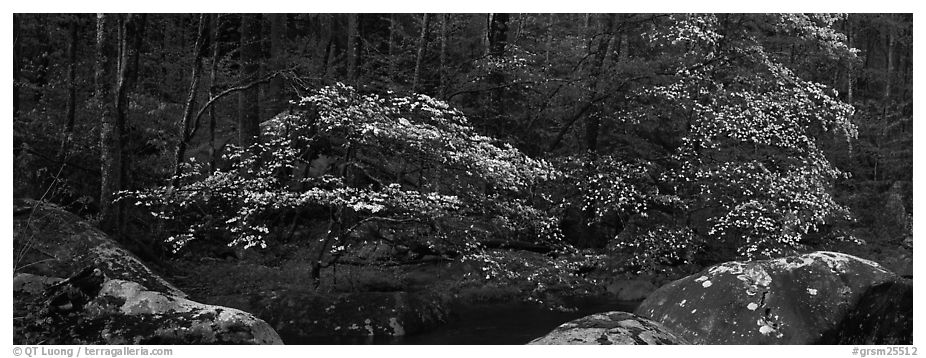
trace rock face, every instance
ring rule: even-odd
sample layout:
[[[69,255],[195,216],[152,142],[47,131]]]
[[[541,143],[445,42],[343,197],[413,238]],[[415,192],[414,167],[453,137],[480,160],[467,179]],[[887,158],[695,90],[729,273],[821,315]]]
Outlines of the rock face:
[[[20,302],[13,307],[23,319],[19,344],[34,344],[41,342],[56,344],[282,344],[281,339],[268,324],[247,313],[234,309],[203,304],[167,294],[147,290],[139,284],[117,279],[105,279],[100,269],[88,269],[66,280],[20,273],[13,279],[20,285],[14,285],[14,302]]]
[[[51,277],[67,277],[85,267],[92,266],[101,269],[106,277],[126,280],[139,283],[152,290],[169,293],[175,296],[187,296],[183,292],[154,273],[135,256],[111,239],[107,235],[76,215],[52,204],[43,203],[29,199],[13,199],[14,214],[13,221],[15,264],[19,269],[15,271]]]
[[[651,320],[625,312],[614,311],[587,316],[561,325],[543,337],[533,340],[528,344],[535,345],[558,345],[562,344],[583,345],[608,345],[612,344],[633,345],[653,345],[688,344],[685,340],[672,333],[660,324]]]
[[[296,340],[318,336],[401,336],[417,333],[445,322],[448,314],[444,301],[441,297],[403,292],[371,292],[332,294],[319,294],[309,291],[287,290],[262,299],[253,305],[256,314],[270,322],[275,322],[275,329],[283,336]]]
[[[130,253],[79,218],[56,207],[29,201],[14,202],[14,246],[19,254],[21,271],[14,276],[14,343],[22,344],[282,344],[279,335],[265,322],[248,313],[225,307],[202,304],[186,299],[185,294],[155,274]],[[40,253],[47,258],[38,261]],[[66,276],[76,272],[67,279],[56,278]]]
[[[729,262],[711,267],[697,274],[680,279],[659,289],[642,302],[635,313],[661,323],[667,328],[695,344],[912,344],[912,313],[912,292],[912,285],[873,262],[845,254],[830,252],[815,252],[807,254],[778,259],[746,262]]]

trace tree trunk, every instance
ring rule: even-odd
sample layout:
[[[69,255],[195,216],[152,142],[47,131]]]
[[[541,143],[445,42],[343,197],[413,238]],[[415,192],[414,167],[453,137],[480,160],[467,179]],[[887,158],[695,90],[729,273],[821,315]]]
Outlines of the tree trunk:
[[[270,33],[271,39],[270,44],[271,66],[271,71],[277,71],[283,68],[285,60],[285,48],[286,14],[276,13],[270,15],[270,21],[271,29]],[[272,79],[268,86],[268,92],[270,111],[272,115],[282,112],[285,108],[286,102],[283,92],[283,78],[278,76]]]
[[[77,50],[78,36],[77,23],[79,19],[79,14],[71,14],[68,26],[68,34],[69,38],[67,48],[68,65],[67,72],[67,88],[66,111],[66,121],[62,143],[57,155],[58,161],[64,163],[70,143],[73,139],[73,132],[75,123],[76,111],[76,86]]]
[[[22,36],[20,26],[20,15],[13,13],[13,20],[13,77],[14,81],[13,88],[13,112],[14,118],[17,118],[20,110],[20,91],[19,91],[21,84],[21,40]]]
[[[439,66],[439,82],[438,97],[442,99],[446,96],[446,92],[448,84],[447,73],[447,44],[448,38],[447,29],[447,25],[449,14],[443,13],[440,18],[440,43]]]
[[[592,93],[589,97],[589,101],[596,96],[600,89],[600,80],[605,61],[611,49],[611,45],[613,37],[614,20],[615,14],[605,14],[603,20],[602,29],[605,35],[601,37],[599,42],[591,64],[589,73],[592,84],[590,87]],[[586,117],[586,122],[585,146],[594,161],[597,154],[598,148],[598,137],[600,125],[600,116],[596,111]]]
[[[427,39],[430,22],[430,14],[426,13],[422,15],[422,25],[420,35],[418,41],[418,46],[413,79],[412,84],[412,91],[413,93],[418,91],[421,73],[421,67],[425,53],[427,44]]]
[[[487,38],[487,52],[490,57],[500,57],[504,55],[507,45],[507,38],[509,14],[505,13],[494,13],[489,15],[489,22]]]
[[[129,89],[134,89],[138,82],[138,78],[140,71],[140,54],[142,49],[147,23],[147,14],[135,14],[132,19],[128,33],[129,39],[132,42],[130,52],[127,85]]]
[[[113,95],[113,85],[115,81],[115,66],[116,47],[113,42],[112,33],[113,22],[112,15],[104,14],[97,14],[96,35],[95,99],[100,118],[101,148],[101,185],[100,204],[101,226],[104,231],[115,235],[114,230],[118,228],[121,221],[120,214],[113,202],[115,194],[121,189],[121,154],[120,141],[122,125],[117,121],[121,118],[117,115],[116,104]]]
[[[489,72],[486,77],[487,81],[493,89],[488,94],[488,102],[486,118],[496,118],[488,122],[496,125],[496,130],[500,132],[505,123],[501,118],[504,113],[504,100],[506,97],[505,90],[501,85],[507,82],[505,72],[501,71],[498,67],[491,66]],[[487,32],[486,37],[487,46],[486,50],[488,58],[498,58],[504,56],[507,43],[507,37],[509,14],[497,13],[493,13],[488,16]]]
[[[550,53],[553,46],[553,30],[555,22],[555,14],[550,13],[552,14],[548,14],[548,22],[546,31],[545,50],[545,63],[548,67],[550,64]]]
[[[360,14],[348,14],[347,49],[347,76],[348,80],[351,84],[356,85],[356,81],[359,76],[360,59],[361,49],[360,39],[359,18]]]
[[[393,78],[391,78],[395,83],[395,78],[397,66],[396,53],[396,34],[398,30],[397,20],[397,14],[392,13],[389,18],[390,22],[388,41],[387,49],[388,53],[389,69],[389,75]]]
[[[194,59],[192,65],[190,85],[182,118],[178,124],[178,128],[180,136],[175,153],[174,170],[170,185],[174,187],[178,186],[187,143],[191,139],[194,134],[191,129],[191,119],[196,103],[196,96],[200,80],[202,64],[207,49],[205,45],[207,36],[208,27],[208,17],[204,14],[200,14],[197,36],[194,46]]]
[[[124,150],[124,145],[128,112],[128,93],[136,77],[134,73],[137,67],[134,63],[137,59],[137,45],[141,42],[136,38],[140,37],[139,28],[140,16],[136,14],[128,14],[121,18],[119,29],[119,38],[116,86],[115,93],[116,101],[114,147],[112,151],[117,153],[118,163],[113,169],[118,171],[118,185],[115,189],[116,191],[128,188],[127,184],[130,162],[126,160],[127,154]],[[122,202],[113,203],[117,218],[113,230],[121,235],[124,231],[126,222],[124,217],[126,205]]]
[[[321,270],[323,266],[322,263],[326,253],[330,252],[332,245],[337,237],[339,236],[341,228],[341,210],[339,209],[329,213],[329,220],[325,237],[320,246],[319,250],[311,267],[311,273],[313,289],[317,290],[320,286],[321,282]]]
[[[846,86],[846,97],[847,103],[852,104],[854,95],[853,91],[854,73],[854,63],[850,60],[847,66],[846,77],[847,75]],[[847,40],[847,44],[850,49],[853,48],[853,38],[852,15],[847,13],[846,22],[846,26],[845,31]]]
[[[242,83],[256,80],[258,76],[260,55],[261,14],[246,14],[242,15],[240,55]],[[239,121],[238,125],[239,145],[243,148],[249,148],[258,142],[260,133],[259,123],[259,89],[255,86],[239,92]]]
[[[329,78],[333,75],[330,72],[333,67],[331,63],[334,56],[335,39],[333,35],[335,28],[335,20],[331,14],[323,15],[324,23],[322,26],[327,30],[323,31],[323,36],[325,36],[325,44],[324,54],[321,62],[322,66],[322,70],[321,72],[324,78]]]
[[[123,190],[131,188],[132,178],[132,165],[133,161],[130,152],[125,150],[125,138],[129,137],[128,127],[126,125],[128,121],[128,93],[136,87],[140,70],[140,56],[146,23],[146,14],[130,14],[125,17],[121,32],[123,37],[120,43],[120,78],[122,82],[119,89],[118,101],[121,130],[120,145],[122,149],[121,184]],[[125,212],[126,203],[119,203],[120,211]],[[126,219],[119,223],[125,225]]]
[[[894,70],[893,66],[895,47],[895,40],[893,18],[893,14],[888,14],[888,25],[886,26],[887,40],[885,74],[885,83],[883,97],[885,104],[890,102],[892,88],[892,79]]]
[[[212,28],[210,32],[210,43],[213,47],[210,70],[210,76],[209,99],[214,98],[217,90],[216,76],[218,65],[218,59],[220,52],[220,47],[218,43],[218,33],[220,26],[219,21],[220,17],[216,14],[212,14],[210,24]],[[217,150],[215,144],[216,119],[214,105],[209,110],[209,139],[210,147],[209,154],[210,172],[214,172],[217,167]]]

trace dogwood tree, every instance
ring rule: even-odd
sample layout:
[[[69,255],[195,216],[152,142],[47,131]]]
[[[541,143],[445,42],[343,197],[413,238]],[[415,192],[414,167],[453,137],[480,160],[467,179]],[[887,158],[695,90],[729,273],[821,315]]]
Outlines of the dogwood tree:
[[[820,15],[764,14],[760,15],[674,15],[669,18],[670,26],[655,27],[646,34],[652,50],[675,60],[655,62],[661,76],[651,84],[634,89],[633,101],[623,112],[622,120],[629,125],[646,125],[654,121],[681,128],[676,134],[677,147],[655,164],[666,169],[657,175],[663,189],[659,194],[668,194],[677,219],[670,223],[655,223],[635,236],[624,236],[621,245],[635,248],[638,258],[661,256],[647,251],[664,246],[643,243],[653,241],[654,236],[674,236],[668,242],[680,242],[678,250],[695,249],[700,241],[714,247],[732,246],[738,256],[748,258],[776,256],[801,247],[807,234],[817,231],[827,221],[847,214],[845,208],[835,202],[830,193],[832,183],[845,175],[827,160],[819,143],[829,136],[839,136],[847,140],[855,136],[855,127],[850,120],[854,108],[838,100],[835,90],[819,83],[805,80],[784,65],[774,50],[774,39],[786,37],[816,48],[816,55],[836,58],[855,55],[831,27],[833,18]],[[662,196],[623,195],[623,185],[608,185],[608,192],[610,208],[624,212],[647,214],[638,203],[630,210],[618,206],[667,198]],[[695,232],[702,240],[690,240]],[[602,196],[602,190],[597,190],[592,197]]]
[[[556,247],[560,236],[554,219],[535,205],[545,200],[535,189],[558,174],[549,163],[526,156],[508,144],[474,132],[465,116],[445,103],[423,95],[408,96],[364,94],[339,83],[298,100],[297,108],[262,124],[265,138],[257,150],[233,149],[226,157],[231,166],[210,173],[194,162],[183,172],[180,184],[131,193],[137,204],[149,207],[154,215],[175,224],[175,231],[167,241],[179,245],[209,235],[220,235],[231,245],[267,247],[292,232],[293,226],[328,225],[325,234],[313,239],[323,242],[318,262],[326,255],[337,254],[363,238],[377,237],[398,245],[416,246],[433,253],[463,257],[480,255],[485,242],[522,240]],[[255,152],[264,153],[260,156],[244,155]],[[293,222],[282,222],[281,218],[292,218]]]

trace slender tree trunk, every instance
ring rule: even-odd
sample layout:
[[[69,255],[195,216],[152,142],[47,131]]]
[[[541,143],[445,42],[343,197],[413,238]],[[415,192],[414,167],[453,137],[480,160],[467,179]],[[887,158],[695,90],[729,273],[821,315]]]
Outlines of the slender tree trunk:
[[[550,13],[548,16],[548,22],[546,31],[545,50],[545,63],[548,67],[550,64],[550,56],[551,50],[553,46],[553,32],[555,21],[555,14]]]
[[[493,13],[486,14],[485,29],[484,33],[482,34],[483,50],[483,55],[488,56],[490,52],[490,40],[492,24]]]
[[[389,18],[390,22],[388,41],[387,49],[388,53],[389,69],[389,76],[392,77],[393,82],[395,82],[395,76],[397,72],[396,45],[396,37],[398,29],[398,23],[397,14],[391,13]]]
[[[448,85],[447,72],[447,43],[448,39],[447,28],[447,24],[450,14],[442,13],[440,19],[440,43],[439,66],[439,85],[438,94],[439,98],[444,99]]]
[[[333,73],[330,73],[334,67],[332,63],[335,56],[335,50],[336,44],[334,35],[336,27],[336,20],[333,15],[329,14],[325,16],[326,22],[326,31],[324,31],[324,36],[326,36],[326,43],[324,55],[322,61],[322,71],[324,78],[329,78],[333,76]]]
[[[356,81],[359,76],[361,46],[360,41],[359,14],[355,14],[348,14],[347,49],[347,75],[349,83],[356,85]]]
[[[117,44],[116,57],[116,72],[117,76],[122,73],[122,69],[124,56],[123,52],[124,48],[124,33],[126,20],[125,16],[128,16],[128,14],[124,16],[116,16],[116,34],[115,43]]]
[[[128,94],[135,78],[136,66],[132,63],[136,62],[137,50],[136,45],[141,42],[135,39],[140,36],[139,27],[140,16],[136,14],[128,14],[120,17],[119,35],[120,39],[118,49],[117,73],[115,94],[116,98],[115,125],[116,130],[114,138],[115,146],[112,150],[117,153],[118,163],[114,169],[118,171],[118,182],[117,191],[129,188],[127,184],[129,163],[125,151],[125,137],[128,112]],[[124,234],[126,224],[125,211],[126,205],[122,201],[113,204],[114,210],[117,214],[114,229],[120,235]]]
[[[338,237],[341,229],[340,221],[341,217],[341,210],[339,209],[329,213],[329,221],[325,237],[311,267],[311,273],[313,289],[317,290],[320,286],[321,282],[321,277],[322,263],[326,253],[330,252],[332,245]]]
[[[63,140],[57,155],[58,161],[64,163],[66,155],[73,137],[76,113],[76,80],[77,56],[78,30],[77,23],[79,19],[79,14],[71,14],[68,25],[68,33],[69,38],[67,48],[68,65],[67,76],[66,121]]]
[[[113,85],[115,81],[115,66],[116,47],[113,42],[112,33],[113,22],[112,15],[104,14],[97,14],[96,35],[95,100],[100,114],[101,152],[101,189],[100,204],[101,226],[105,232],[113,233],[119,226],[120,221],[119,212],[113,202],[115,194],[121,189],[121,150],[120,146],[121,128],[113,95]]]
[[[854,66],[855,66],[853,62],[849,61],[846,74],[847,78],[846,91],[846,99],[849,104],[853,103],[853,99],[854,95],[853,90],[853,83],[855,79]],[[845,29],[847,40],[847,44],[850,49],[853,48],[853,36],[854,38],[852,23],[852,15],[848,13],[846,20],[846,29]]]
[[[182,118],[178,123],[179,137],[178,145],[175,152],[174,171],[170,184],[174,187],[178,186],[187,144],[194,134],[191,129],[191,119],[196,103],[196,97],[201,75],[202,62],[205,57],[207,48],[205,47],[207,35],[209,17],[205,14],[200,14],[197,36],[194,46],[194,59],[192,65],[190,85]]]
[[[21,40],[22,36],[20,26],[20,15],[14,13],[13,16],[13,66],[13,77],[14,81],[13,88],[13,112],[14,118],[18,118],[20,110],[20,88],[22,79],[21,78]]]
[[[886,29],[887,35],[886,61],[885,70],[885,83],[883,95],[883,99],[886,105],[890,100],[892,88],[892,78],[894,74],[894,67],[893,67],[895,47],[895,40],[893,20],[893,14],[887,14],[889,21]]]
[[[142,50],[143,42],[147,25],[147,14],[134,14],[130,26],[130,31],[128,31],[129,39],[131,43],[128,74],[127,83],[128,88],[133,89],[136,87],[141,69],[140,66],[140,55]]]
[[[120,122],[122,126],[120,139],[122,151],[121,184],[123,191],[132,188],[132,167],[133,161],[131,152],[126,150],[125,140],[130,136],[128,122],[128,93],[135,89],[138,82],[140,67],[140,56],[142,48],[146,23],[146,14],[131,14],[126,16],[121,32],[123,37],[120,48],[120,73],[123,82],[121,86],[120,95],[121,107],[118,112],[122,118]],[[125,212],[126,204],[120,202],[120,211]],[[120,224],[124,226],[128,220],[123,220]]]
[[[261,14],[246,14],[242,16],[241,31],[241,46],[240,53],[242,82],[255,81],[258,77],[260,54]],[[259,125],[259,92],[257,86],[239,92],[239,145],[243,148],[248,148],[259,141],[260,130]]]
[[[430,14],[426,13],[422,15],[422,25],[420,35],[418,41],[418,47],[415,65],[415,69],[412,84],[412,92],[418,92],[421,73],[421,67],[425,53],[427,44],[427,39],[430,22]]]
[[[284,57],[285,49],[286,14],[276,13],[270,15],[270,22],[271,26],[270,37],[271,35],[270,47],[271,63],[272,71],[277,71],[283,68],[285,59]],[[270,100],[270,112],[274,115],[283,111],[286,103],[283,93],[283,78],[278,76],[273,78],[268,85],[268,96]]]
[[[218,33],[220,26],[219,21],[220,17],[216,14],[212,14],[210,25],[212,28],[210,32],[210,43],[213,47],[210,70],[210,77],[209,98],[215,98],[217,89],[216,78],[220,48],[218,42]],[[209,137],[210,149],[209,154],[210,172],[214,172],[217,167],[217,151],[215,139],[216,123],[216,119],[214,105],[209,110]]]

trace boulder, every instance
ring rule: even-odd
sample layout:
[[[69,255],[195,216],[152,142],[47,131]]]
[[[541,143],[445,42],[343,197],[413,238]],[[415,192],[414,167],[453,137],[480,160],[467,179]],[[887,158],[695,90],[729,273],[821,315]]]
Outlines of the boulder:
[[[447,321],[448,311],[443,297],[421,293],[395,292],[367,292],[332,294],[322,294],[311,291],[290,290],[275,292],[251,304],[255,309],[255,313],[269,322],[273,323],[275,329],[289,341],[321,336],[402,336],[417,333],[436,326]]]
[[[140,284],[123,280],[106,278],[100,269],[88,268],[66,280],[29,274],[18,274],[14,279],[14,298],[14,310],[22,320],[13,322],[19,333],[15,336],[17,344],[36,344],[40,343],[61,344],[282,344],[282,340],[268,324],[250,314],[234,309],[203,304],[161,292],[150,291]]]
[[[56,206],[31,200],[14,200],[14,245],[16,273],[13,280],[14,343],[22,344],[282,344],[279,335],[265,322],[248,313],[226,307],[203,304],[186,299],[186,294],[154,273],[136,257],[104,234],[76,216]]]
[[[876,263],[845,254],[823,251],[777,259],[745,262],[734,261],[712,266],[699,273],[675,281],[659,289],[642,302],[635,313],[653,319],[694,344],[912,344],[912,337],[904,328],[911,324],[912,316],[899,313],[912,309],[912,299],[906,300],[902,289],[904,280]],[[892,311],[890,318],[866,316],[865,312]],[[871,320],[885,320],[895,323],[890,327]]]
[[[583,345],[608,345],[612,344],[633,345],[654,345],[687,344],[685,340],[671,332],[657,322],[626,312],[613,311],[586,316],[563,324],[544,336],[527,343],[533,345],[558,345],[562,344]]]
[[[14,199],[13,204],[14,263],[17,272],[28,273],[49,277],[67,277],[85,267],[91,266],[102,270],[106,277],[136,282],[156,291],[168,293],[175,296],[187,296],[183,292],[153,272],[138,258],[106,235],[78,216],[55,205],[29,199]]]

